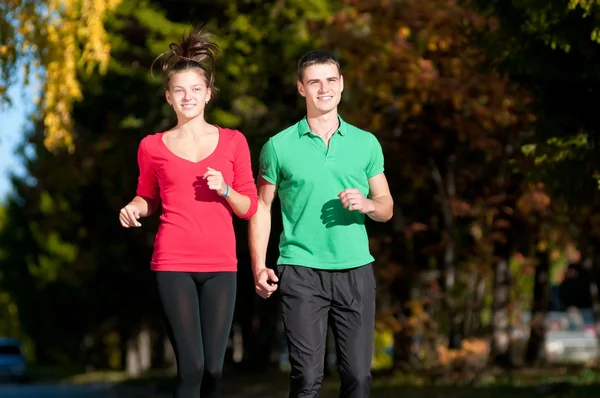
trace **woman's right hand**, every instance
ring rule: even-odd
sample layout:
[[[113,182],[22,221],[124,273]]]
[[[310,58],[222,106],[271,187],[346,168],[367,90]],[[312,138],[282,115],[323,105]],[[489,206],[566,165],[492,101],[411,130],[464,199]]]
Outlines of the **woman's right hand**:
[[[119,215],[119,219],[123,227],[127,228],[132,227],[141,227],[141,223],[139,223],[140,214],[140,210],[136,204],[131,202],[121,209]]]

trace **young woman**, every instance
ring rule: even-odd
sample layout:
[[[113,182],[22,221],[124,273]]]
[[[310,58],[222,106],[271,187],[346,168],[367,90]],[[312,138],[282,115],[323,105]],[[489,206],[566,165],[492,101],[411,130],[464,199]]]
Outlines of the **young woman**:
[[[155,239],[151,267],[155,272],[158,289],[177,362],[178,381],[174,398],[209,398],[217,395],[235,304],[237,263],[232,214],[248,220],[257,210],[257,194],[252,172],[249,148],[246,139],[240,132],[209,124],[204,117],[205,107],[215,94],[214,77],[215,54],[220,50],[207,33],[199,30],[184,36],[179,44],[172,43],[163,64],[166,82],[165,97],[177,116],[177,125],[170,130],[147,136],[140,143],[138,153],[139,179],[135,198],[120,211],[119,218],[123,228],[141,227],[140,218],[150,215],[161,205],[160,225]]]

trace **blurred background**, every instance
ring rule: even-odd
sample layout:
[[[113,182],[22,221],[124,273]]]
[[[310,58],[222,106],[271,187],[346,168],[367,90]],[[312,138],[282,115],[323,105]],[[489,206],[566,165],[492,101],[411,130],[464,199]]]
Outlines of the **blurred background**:
[[[164,99],[160,69],[151,62],[192,26],[208,25],[222,49],[215,74],[219,95],[206,111],[209,122],[242,131],[250,143],[254,167],[265,139],[304,116],[304,104],[295,87],[297,59],[311,49],[326,49],[340,58],[346,87],[339,112],[349,122],[376,134],[384,149],[387,176],[396,204],[394,219],[385,224],[367,223],[379,282],[373,397],[464,397],[599,396],[600,256],[599,140],[600,136],[600,0],[539,1],[479,0],[6,0],[0,3],[0,332],[0,376],[18,383],[110,383],[164,393],[173,385],[174,357],[160,318],[159,305],[149,264],[158,217],[150,217],[140,229],[124,230],[118,222],[118,210],[134,196],[137,178],[136,148],[144,136],[170,128],[176,120]],[[288,365],[277,296],[264,302],[254,292],[247,245],[247,221],[235,220],[238,240],[239,280],[237,307],[226,360],[225,391],[249,397],[285,397]],[[336,396],[335,349],[331,343],[325,361],[327,372],[324,396]],[[269,256],[274,266],[281,223],[276,207]]]

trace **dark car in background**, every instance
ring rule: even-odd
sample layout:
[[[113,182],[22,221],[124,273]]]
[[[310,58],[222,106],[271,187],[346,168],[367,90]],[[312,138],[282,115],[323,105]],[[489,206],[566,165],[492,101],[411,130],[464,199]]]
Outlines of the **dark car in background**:
[[[0,381],[24,383],[29,381],[27,365],[21,349],[22,346],[19,340],[12,338],[0,337]]]

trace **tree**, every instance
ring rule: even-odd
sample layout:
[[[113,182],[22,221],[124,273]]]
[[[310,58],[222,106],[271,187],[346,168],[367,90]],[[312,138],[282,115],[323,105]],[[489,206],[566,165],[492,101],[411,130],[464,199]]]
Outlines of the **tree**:
[[[600,2],[596,0],[571,0],[567,3],[553,2],[539,2],[527,3],[496,0],[475,3],[479,5],[480,9],[498,20],[497,29],[485,37],[489,54],[496,60],[495,66],[531,92],[533,96],[532,109],[536,115],[533,134],[523,150],[535,160],[534,177],[545,179],[553,192],[565,197],[573,204],[580,204],[588,201],[596,185],[593,181],[597,174],[598,127],[594,103],[600,86],[600,73],[594,66],[600,58]],[[570,178],[574,174],[582,175],[586,178]]]
[[[257,8],[241,6],[236,2],[226,1],[190,5],[188,12],[182,14],[179,2],[124,1],[104,22],[112,54],[104,74],[76,70],[84,101],[73,103],[71,118],[76,135],[71,138],[76,151],[48,152],[43,144],[44,129],[42,124],[36,124],[28,139],[35,155],[27,160],[28,177],[15,179],[16,194],[9,202],[11,216],[0,242],[0,247],[11,248],[9,257],[0,262],[0,272],[13,270],[6,288],[17,294],[24,321],[24,332],[32,336],[41,360],[54,361],[59,357],[75,363],[96,367],[122,367],[127,357],[141,356],[138,336],[151,334],[154,342],[161,343],[165,338],[148,263],[156,229],[157,217],[147,219],[142,230],[124,230],[117,222],[118,210],[134,196],[137,177],[136,151],[140,140],[146,135],[173,127],[173,114],[164,101],[161,80],[155,65],[154,76],[150,74],[152,61],[192,25],[207,24],[224,52],[217,65],[217,85],[221,92],[208,109],[207,119],[213,123],[241,130],[247,136],[255,158],[268,135],[299,118],[294,81],[296,60],[311,43],[303,21],[327,11],[325,2],[292,2],[275,8],[275,2],[256,2]],[[270,364],[269,350],[276,346],[277,301],[261,301],[254,293],[248,264],[244,221],[237,222],[240,289],[236,319],[244,328],[245,359],[257,369]],[[55,332],[65,338],[46,350],[41,330],[54,330],[51,322],[73,313],[83,314],[76,327]],[[48,318],[40,319],[37,312],[30,310],[37,300],[45,301]],[[50,294],[66,299],[55,306],[47,298]],[[277,244],[272,242],[270,257],[276,255]],[[287,75],[272,65],[286,65]],[[283,32],[280,21],[290,21]],[[274,227],[273,242],[279,238]],[[65,258],[64,247],[71,250]],[[36,273],[30,271],[38,268],[45,270]]]
[[[19,323],[18,309],[11,294],[2,288],[6,283],[1,272],[0,273],[0,335],[19,337],[21,334]],[[5,207],[0,206],[0,232],[4,227],[7,220],[7,213]],[[5,250],[0,249],[0,260],[6,255]]]
[[[520,84],[532,93],[531,109],[537,116],[528,140],[522,149],[529,159],[518,166],[526,171],[532,181],[543,181],[548,191],[554,198],[565,202],[570,211],[570,217],[581,225],[578,245],[583,254],[590,275],[598,275],[600,267],[598,237],[589,227],[598,213],[597,187],[600,167],[598,162],[600,131],[597,119],[596,103],[600,85],[600,73],[595,66],[600,60],[600,2],[596,0],[571,0],[567,2],[518,2],[502,0],[488,1],[475,1],[481,11],[498,19],[497,29],[487,34],[484,40],[496,69],[508,74],[512,80]],[[590,287],[594,301],[595,317],[600,320],[600,303],[597,293],[597,280],[593,280]],[[530,353],[530,359],[535,360],[536,355],[533,349]]]
[[[119,6],[120,0],[71,0],[49,1],[27,0],[8,0],[0,2],[0,58],[0,104],[8,102],[8,87],[16,81],[17,67],[24,66],[25,81],[29,82],[33,71],[42,84],[42,96],[40,105],[45,129],[45,146],[53,151],[63,148],[74,150],[73,125],[71,114],[74,102],[83,99],[78,74],[81,70],[88,74],[97,67],[101,73],[105,73],[109,60],[110,47],[107,34],[104,28],[104,19]]]
[[[377,134],[383,145],[388,160],[386,172],[403,219],[394,232],[410,231],[412,226],[425,226],[420,246],[412,250],[420,261],[403,260],[424,271],[432,261],[441,276],[438,285],[443,299],[437,307],[448,318],[441,324],[451,347],[457,347],[462,329],[461,307],[471,298],[458,295],[462,273],[460,267],[479,262],[480,275],[486,275],[485,269],[498,269],[496,264],[507,264],[514,249],[514,240],[503,235],[510,234],[512,225],[502,218],[501,209],[514,210],[519,185],[508,162],[531,119],[526,107],[529,95],[500,74],[489,69],[487,54],[479,46],[477,34],[493,26],[493,20],[488,20],[460,3],[447,1],[357,2],[348,0],[329,22],[326,44],[337,51],[342,60],[346,86],[343,110],[360,126]],[[473,230],[486,230],[486,224],[497,230],[487,244]],[[508,316],[496,330],[508,338]],[[395,233],[384,228],[379,231],[384,237]],[[505,301],[496,311],[506,311],[509,303]],[[480,209],[492,217],[477,218]],[[400,265],[387,262],[389,268]],[[407,272],[389,272],[406,276]],[[494,245],[505,249],[494,250]]]

